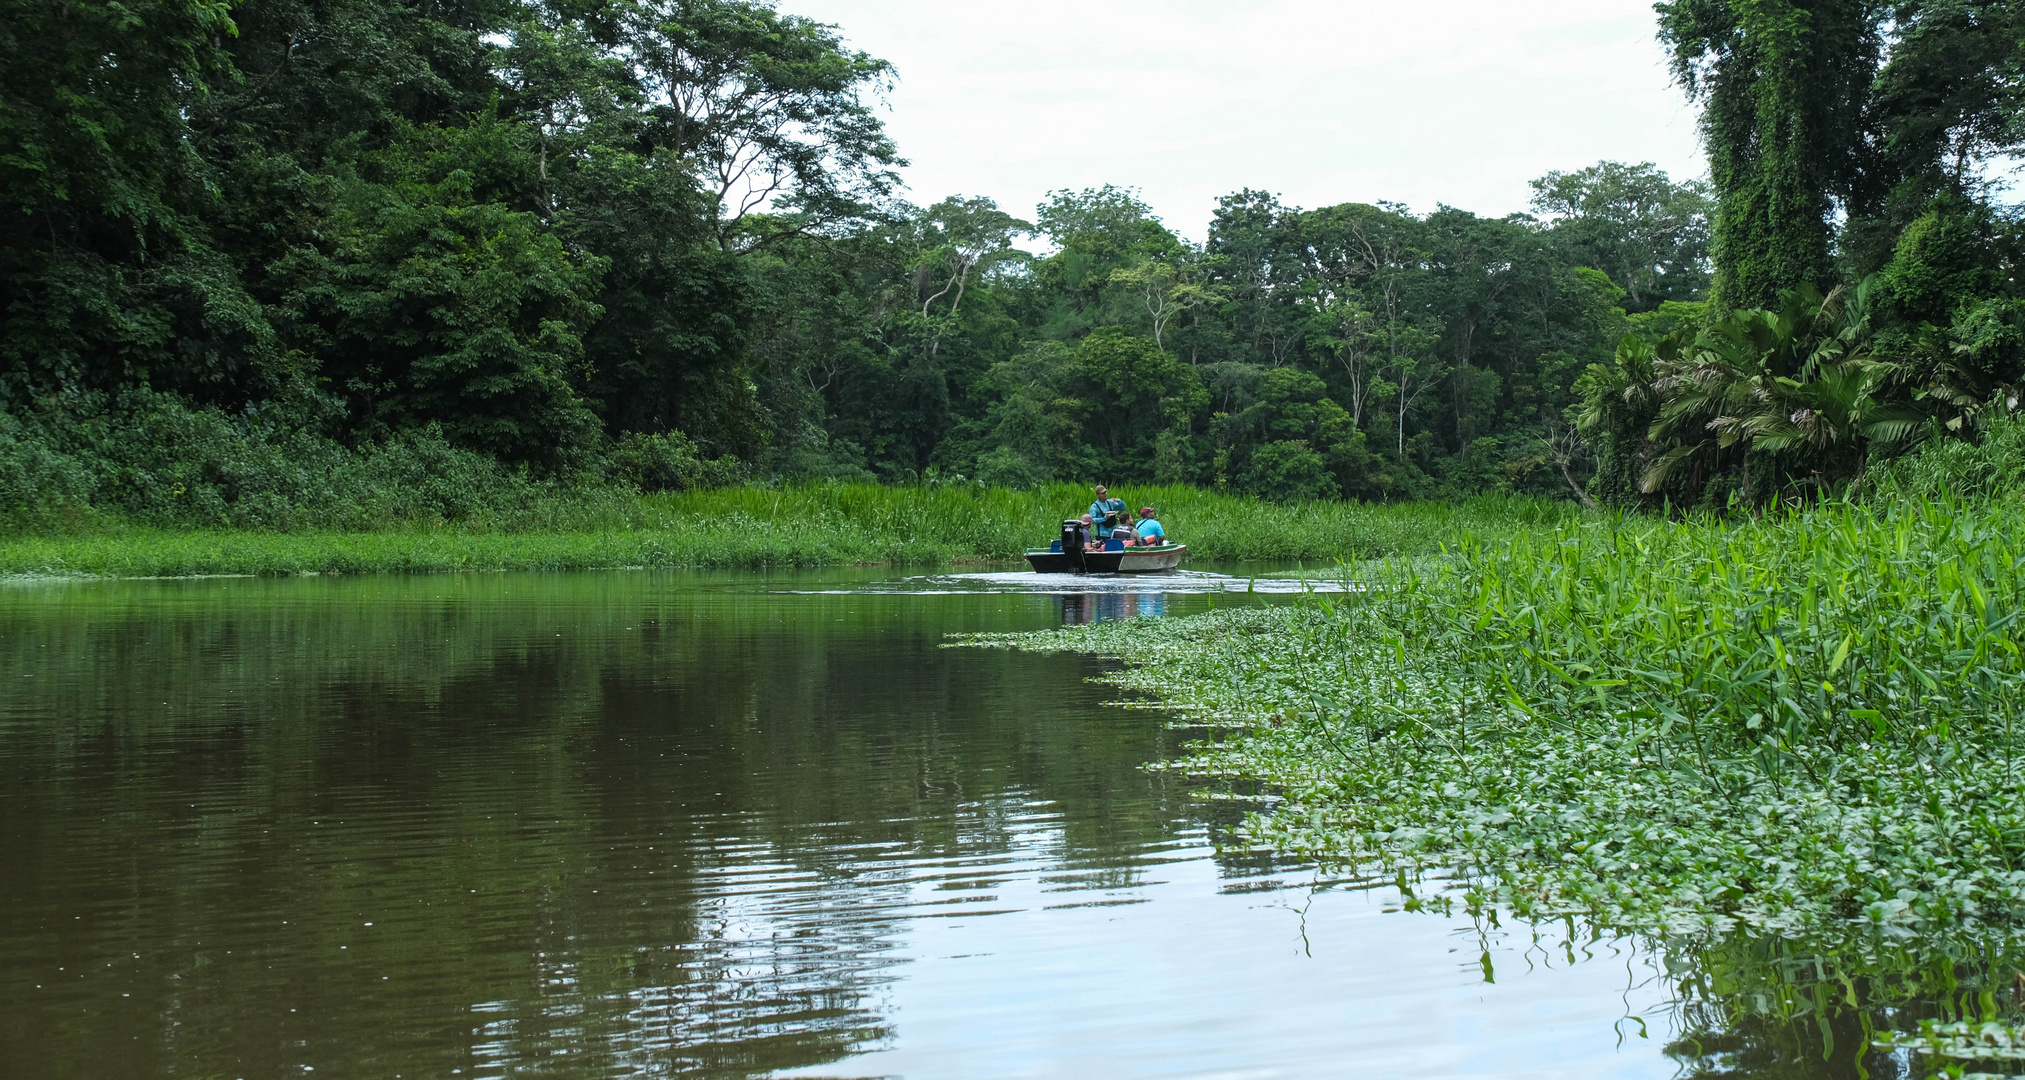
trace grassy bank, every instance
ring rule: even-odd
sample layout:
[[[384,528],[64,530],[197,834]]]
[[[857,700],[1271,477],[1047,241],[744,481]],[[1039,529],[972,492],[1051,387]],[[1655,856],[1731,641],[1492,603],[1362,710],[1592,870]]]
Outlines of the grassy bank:
[[[932,565],[1017,559],[1022,549],[1051,540],[1062,518],[1081,512],[1090,499],[1086,489],[1065,484],[1030,492],[970,486],[909,488],[824,484],[781,488],[740,487],[542,506],[533,527],[503,528],[492,521],[406,521],[371,530],[170,530],[96,520],[70,528],[47,527],[0,537],[0,574],[170,575],[407,572],[515,569],[578,569],[626,566],[752,568],[857,564]],[[1462,504],[1374,505],[1330,502],[1281,506],[1189,488],[1149,486],[1118,491],[1133,505],[1155,504],[1169,530],[1203,560],[1295,560],[1323,566],[1340,559],[1428,553],[1470,529],[1553,525],[1573,515],[1572,504],[1531,499],[1484,499]]]
[[[1859,953],[2013,938],[2025,924],[2025,667],[2019,660],[2025,610],[2025,513],[2013,502],[1973,506],[1926,500],[1880,509],[1833,507],[1727,522],[1590,521],[1537,530],[1469,531],[1454,558],[1372,571],[1369,590],[1292,609],[1239,609],[1155,626],[1103,624],[1007,639],[1018,648],[1103,652],[1135,663],[1119,680],[1199,715],[1242,725],[1228,739],[1200,745],[1182,767],[1261,782],[1284,794],[1286,803],[1249,819],[1251,839],[1292,853],[1412,870],[1461,866],[1477,883],[1468,900],[1537,916],[1581,914],[1618,927],[1714,940],[1726,935],[1797,940]]]

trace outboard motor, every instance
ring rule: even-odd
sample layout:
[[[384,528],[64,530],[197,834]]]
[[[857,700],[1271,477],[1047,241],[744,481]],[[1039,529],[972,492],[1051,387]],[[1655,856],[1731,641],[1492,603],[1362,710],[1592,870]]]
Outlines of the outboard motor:
[[[1063,522],[1062,534],[1060,543],[1063,553],[1079,572],[1086,571],[1085,556],[1088,535],[1086,529],[1080,519],[1068,519]]]

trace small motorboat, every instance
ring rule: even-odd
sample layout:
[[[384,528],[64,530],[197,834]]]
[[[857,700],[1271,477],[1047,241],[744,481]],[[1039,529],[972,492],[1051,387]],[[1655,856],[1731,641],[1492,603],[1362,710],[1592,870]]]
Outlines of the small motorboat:
[[[1176,569],[1188,551],[1185,544],[1172,544],[1150,547],[1127,547],[1118,538],[1106,541],[1102,550],[1086,550],[1086,532],[1080,520],[1072,519],[1064,522],[1062,538],[1051,543],[1048,549],[1036,549],[1025,552],[1025,558],[1036,573],[1133,573],[1164,571]]]

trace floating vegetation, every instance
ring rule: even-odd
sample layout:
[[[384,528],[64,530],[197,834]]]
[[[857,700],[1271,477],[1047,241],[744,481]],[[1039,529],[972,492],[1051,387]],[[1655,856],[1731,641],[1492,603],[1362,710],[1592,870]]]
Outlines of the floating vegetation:
[[[1876,1042],[1877,1048],[1892,1051],[1909,1051],[1941,1064],[1944,1070],[1940,1075],[1959,1080],[2021,1080],[2025,1075],[2025,1029],[1993,1021],[1976,1022],[1962,1021],[1942,1023],[1929,1020],[1921,1024],[1917,1035],[1886,1038]]]
[[[1985,945],[2025,926],[2025,763],[2018,755],[2025,517],[2016,506],[1926,501],[1877,510],[1840,504],[1730,522],[1611,520],[1451,537],[1449,559],[1360,566],[1371,587],[1285,608],[1226,610],[1164,623],[1101,624],[974,642],[1106,654],[1131,662],[1114,679],[1207,718],[1246,725],[1197,744],[1182,768],[1197,775],[1261,781],[1287,801],[1247,819],[1245,840],[1321,860],[1416,871],[1455,866],[1474,884],[1460,902],[1532,917],[1575,916],[1684,943],[1771,938],[1804,944],[1805,955],[1834,955],[1843,973],[1916,968],[1949,941]]]

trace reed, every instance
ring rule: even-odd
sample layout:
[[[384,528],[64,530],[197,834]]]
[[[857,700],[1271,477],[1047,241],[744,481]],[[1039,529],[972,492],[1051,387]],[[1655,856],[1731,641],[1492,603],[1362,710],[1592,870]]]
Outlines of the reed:
[[[896,488],[864,484],[816,484],[778,487],[740,487],[638,497],[556,501],[520,512],[513,527],[482,516],[469,521],[406,520],[370,530],[168,530],[101,521],[63,530],[28,531],[0,537],[0,574],[150,576],[235,573],[410,572],[492,569],[579,569],[630,566],[735,568],[804,567],[850,564],[929,565],[1017,560],[1022,550],[1051,540],[1063,518],[1083,512],[1089,492],[1066,484],[1032,492],[969,485]],[[1430,553],[1470,529],[1544,526],[1570,519],[1572,504],[1533,499],[1481,499],[1457,505],[1317,503],[1283,506],[1179,486],[1119,489],[1132,506],[1155,505],[1168,528],[1201,560],[1299,562],[1323,567],[1337,560]]]

